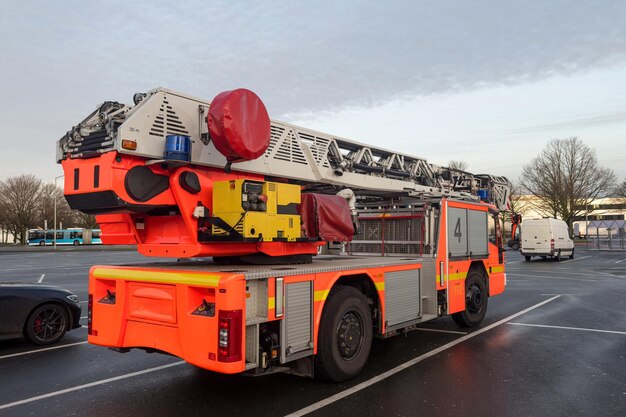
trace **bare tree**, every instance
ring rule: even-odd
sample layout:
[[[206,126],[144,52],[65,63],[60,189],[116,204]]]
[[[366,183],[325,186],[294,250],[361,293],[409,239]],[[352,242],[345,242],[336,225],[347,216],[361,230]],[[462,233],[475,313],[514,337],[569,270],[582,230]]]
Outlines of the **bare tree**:
[[[97,228],[96,216],[94,215],[83,213],[79,211],[74,211],[74,221],[76,226],[85,228],[92,229]]]
[[[585,206],[602,194],[611,190],[615,184],[616,178],[612,170],[600,167],[594,150],[575,137],[564,139],[554,139],[549,142],[543,151],[528,164],[524,166],[521,178],[521,185],[538,199],[537,209],[545,214],[555,217],[560,217],[568,223],[571,234],[573,218],[585,212]]]
[[[448,163],[448,168],[461,171],[466,171],[468,166],[467,162],[459,160],[450,160]]]
[[[42,182],[32,174],[28,174],[10,178],[0,182],[0,211],[2,211],[6,229],[19,239],[23,245],[26,240],[26,233],[27,229],[39,225],[43,225],[43,218],[37,218],[41,212],[38,208],[38,203],[41,196]]]
[[[622,198],[626,198],[626,180],[623,181],[623,182],[616,187],[614,192],[616,196],[617,197]]]
[[[9,215],[8,217],[9,212],[4,203],[0,198],[0,231],[2,234],[0,238],[1,243],[8,243],[8,237],[11,232],[9,229]]]
[[[70,208],[63,194],[63,190],[59,187],[52,184],[43,184],[41,188],[40,198],[38,206],[39,213],[38,218],[45,219],[50,229],[57,228],[77,226],[76,215]],[[56,226],[54,223],[54,218],[55,204],[57,213],[56,220]]]

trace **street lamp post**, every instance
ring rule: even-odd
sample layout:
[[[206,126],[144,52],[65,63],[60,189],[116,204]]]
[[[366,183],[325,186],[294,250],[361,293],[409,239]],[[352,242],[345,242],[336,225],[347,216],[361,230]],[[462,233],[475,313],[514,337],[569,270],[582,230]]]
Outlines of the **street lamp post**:
[[[57,243],[57,193],[56,195],[57,187],[57,179],[65,177],[63,176],[65,175],[62,175],[55,177],[54,186],[55,184],[54,205],[54,217],[53,222],[54,220],[53,248],[56,249]]]

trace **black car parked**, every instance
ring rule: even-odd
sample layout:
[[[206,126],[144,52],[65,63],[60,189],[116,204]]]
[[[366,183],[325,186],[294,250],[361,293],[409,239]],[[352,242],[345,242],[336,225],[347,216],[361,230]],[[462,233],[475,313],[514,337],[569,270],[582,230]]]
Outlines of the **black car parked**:
[[[47,285],[39,284],[9,283],[0,282],[0,340],[23,336],[38,345],[48,345],[58,342],[68,330],[80,327],[81,308],[76,295],[67,290]]]

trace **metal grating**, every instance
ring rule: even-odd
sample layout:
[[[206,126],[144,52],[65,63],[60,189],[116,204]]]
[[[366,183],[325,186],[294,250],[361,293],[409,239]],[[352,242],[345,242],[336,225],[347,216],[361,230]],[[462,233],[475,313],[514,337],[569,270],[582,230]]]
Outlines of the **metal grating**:
[[[276,145],[279,141],[283,134],[285,130],[284,128],[279,127],[272,124],[271,127],[271,134],[270,143],[264,155],[265,157],[269,157]]]
[[[323,138],[305,133],[301,132],[298,132],[298,136],[302,142],[304,144],[308,145],[316,165],[326,168],[331,167],[327,157],[328,155],[328,151],[331,141],[330,139]]]
[[[189,131],[185,127],[165,96],[160,107],[159,112],[155,119],[151,128],[149,134],[153,136],[164,137],[171,134],[180,135],[189,135]]]
[[[311,314],[312,310],[312,282],[301,282],[286,285],[285,296],[285,341],[286,355],[288,356],[312,347],[312,328],[311,324],[312,320]]]
[[[294,132],[291,130],[281,137],[282,140],[279,144],[274,156],[274,160],[275,159],[307,165],[306,159]]]
[[[418,319],[421,315],[420,302],[420,269],[409,270],[385,273],[385,320],[388,327]]]
[[[422,255],[424,252],[424,217],[420,215],[409,215],[411,216],[387,217],[373,217],[359,218],[360,228],[360,233],[356,235],[350,244],[348,249],[351,254],[373,254],[386,256],[393,255]]]

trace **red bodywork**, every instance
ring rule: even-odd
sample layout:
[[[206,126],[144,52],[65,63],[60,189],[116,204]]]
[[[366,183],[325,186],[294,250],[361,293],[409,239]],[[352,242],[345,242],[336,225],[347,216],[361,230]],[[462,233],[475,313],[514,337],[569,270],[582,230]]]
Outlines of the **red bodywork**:
[[[198,234],[201,227],[197,218],[193,216],[194,209],[201,205],[211,210],[213,182],[233,179],[264,180],[262,175],[224,171],[220,169],[187,165],[177,166],[157,164],[147,165],[144,158],[109,152],[90,159],[64,159],[62,163],[65,173],[65,196],[72,207],[96,214],[97,221],[102,231],[103,244],[136,244],[139,253],[149,256],[185,258],[211,256],[236,256],[259,253],[275,256],[299,254],[315,254],[321,242],[204,242],[199,240]],[[169,187],[146,201],[137,201],[129,195],[126,185],[128,171],[137,166],[146,166],[156,175],[168,176]],[[200,191],[194,194],[181,186],[180,176],[185,172],[194,172],[198,178]]]

